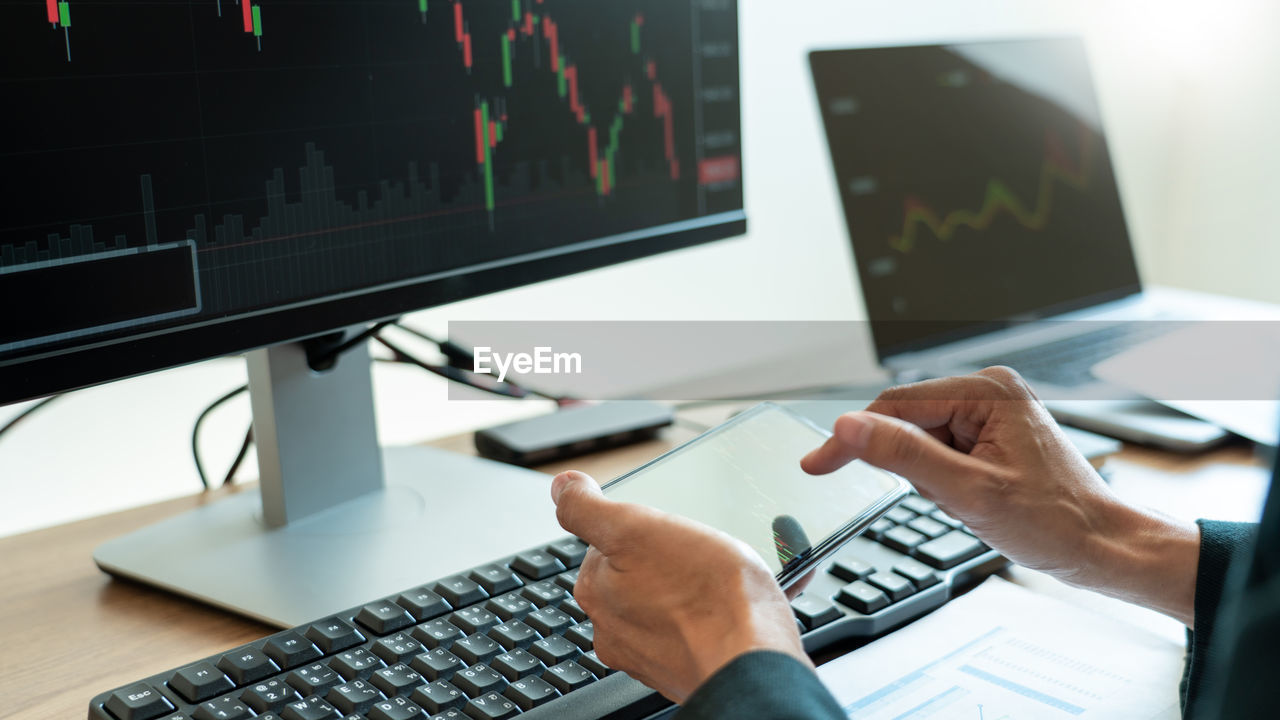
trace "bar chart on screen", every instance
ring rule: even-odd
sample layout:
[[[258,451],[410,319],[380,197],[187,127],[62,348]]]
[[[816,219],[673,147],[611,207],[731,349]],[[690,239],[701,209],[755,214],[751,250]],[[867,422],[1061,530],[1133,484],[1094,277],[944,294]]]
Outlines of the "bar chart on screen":
[[[1116,621],[1086,613],[997,579],[915,625],[820,668],[819,672],[850,719],[873,720],[1045,720],[1057,718],[1126,719],[1178,717],[1176,686],[1182,648],[1136,627],[1115,628]]]

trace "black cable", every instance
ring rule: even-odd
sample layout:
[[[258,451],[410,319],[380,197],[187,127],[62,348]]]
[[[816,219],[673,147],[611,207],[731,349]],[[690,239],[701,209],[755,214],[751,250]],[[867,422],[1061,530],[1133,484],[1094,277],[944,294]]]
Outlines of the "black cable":
[[[251,422],[245,435],[238,453],[223,479],[222,486],[224,487],[230,484],[239,468],[243,462],[253,441],[253,427]]]
[[[474,354],[470,349],[449,340],[439,340],[417,329],[396,321],[395,327],[419,338],[436,346],[445,357],[451,366],[464,369],[473,368],[475,363]]]
[[[504,381],[499,381],[491,374],[477,373],[458,367],[455,363],[473,364],[473,356],[469,350],[448,341],[440,341],[420,331],[393,321],[383,321],[329,349],[314,359],[314,364],[322,364],[363,342],[372,339],[387,348],[393,355],[392,359],[373,358],[377,361],[394,362],[413,365],[454,382],[505,397],[519,399],[534,395],[554,401],[560,406],[572,404],[574,399],[549,394]],[[450,364],[438,365],[425,362],[377,333],[389,326],[394,326],[435,345],[449,358]],[[192,453],[201,483],[207,489],[211,488],[198,451],[198,436],[204,421],[214,410],[247,390],[249,386],[243,385],[229,392],[204,409],[196,421],[192,434]],[[235,459],[224,476],[222,486],[230,484],[245,459],[253,441],[252,423],[245,435]],[[490,378],[491,383],[479,383],[478,378]]]
[[[43,399],[26,408],[17,415],[4,424],[0,429],[0,436],[2,436],[16,426],[21,422],[63,396],[63,394],[49,396]]]
[[[520,399],[528,395],[529,391],[510,383],[494,380],[493,384],[487,385],[478,383],[473,376],[457,368],[447,365],[435,365],[422,360],[407,352],[400,347],[379,335],[372,338],[377,342],[392,352],[396,361],[413,365],[450,380],[461,383],[480,390],[505,397]],[[484,374],[477,377],[490,377]]]
[[[248,385],[242,385],[214,401],[201,412],[193,428],[191,442],[193,458],[201,484],[207,491],[211,487],[200,457],[198,446],[199,433],[204,421],[214,410],[240,394],[248,390]],[[342,353],[364,342],[381,330],[396,322],[392,320],[377,323],[331,348],[326,349],[323,353],[314,358],[314,364],[322,364],[336,357]],[[223,486],[229,483],[242,463],[252,442],[252,424],[241,446],[240,450],[223,480]]]
[[[447,366],[431,365],[388,343],[385,338],[378,336],[373,338],[398,356],[409,362],[448,379],[485,391],[509,397],[520,398],[533,395],[556,402],[560,406],[574,404],[577,400],[564,396],[554,395],[508,381],[499,381],[494,373],[479,373],[469,368],[474,368],[474,356],[469,349],[448,341],[438,340],[423,332],[397,322],[392,325],[435,345],[450,360]],[[474,381],[479,377],[493,378],[496,383],[515,392],[511,394]]]
[[[194,425],[191,438],[192,453],[198,475],[202,485],[207,490],[211,488],[201,460],[198,445],[198,440],[201,427],[206,418],[217,408],[248,390],[248,385],[242,385],[226,393],[204,409],[198,417]]]

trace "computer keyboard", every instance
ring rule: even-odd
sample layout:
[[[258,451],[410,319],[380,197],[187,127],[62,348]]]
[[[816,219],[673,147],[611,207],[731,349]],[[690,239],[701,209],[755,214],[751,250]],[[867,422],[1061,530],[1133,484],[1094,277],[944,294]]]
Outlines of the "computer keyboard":
[[[1163,322],[1133,322],[1113,325],[1068,338],[981,360],[976,363],[982,366],[1005,365],[1011,367],[1030,380],[1043,382],[1066,388],[1078,387],[1098,380],[1092,373],[1093,366],[1141,342],[1152,339],[1168,331]]]
[[[594,651],[593,624],[571,595],[587,545],[569,537],[303,625],[95,696],[89,705],[89,720],[502,720],[506,718],[649,718],[670,712],[672,704],[637,681],[604,665]],[[808,651],[815,652],[845,638],[875,638],[944,604],[957,589],[1004,567],[1006,561],[921,496],[911,495],[826,563],[792,605]]]

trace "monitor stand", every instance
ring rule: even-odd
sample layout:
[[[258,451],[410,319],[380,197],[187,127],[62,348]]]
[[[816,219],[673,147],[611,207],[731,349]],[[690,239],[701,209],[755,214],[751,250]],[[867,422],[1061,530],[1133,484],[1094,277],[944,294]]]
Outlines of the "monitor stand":
[[[247,358],[261,493],[241,492],[103,544],[94,552],[95,563],[108,573],[156,586],[280,627],[296,626],[565,535],[556,523],[546,474],[426,447],[379,448],[376,437],[369,352],[365,343],[348,351],[333,368],[320,374],[310,369],[304,345],[289,344],[252,352]]]

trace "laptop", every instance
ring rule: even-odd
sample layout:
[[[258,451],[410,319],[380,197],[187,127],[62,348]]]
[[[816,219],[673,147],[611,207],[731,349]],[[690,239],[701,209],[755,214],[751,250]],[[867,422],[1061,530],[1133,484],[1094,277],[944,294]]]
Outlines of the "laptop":
[[[997,364],[1012,366],[1025,376],[1060,422],[1122,439],[1186,452],[1208,448],[1228,435],[1224,430],[1100,381],[1089,371],[1095,364],[1130,347],[1200,316],[1196,303],[1144,289],[1141,283],[1082,41],[1070,36],[982,42],[815,51],[810,62],[875,349],[880,362],[899,381],[958,374]]]

